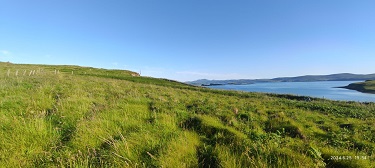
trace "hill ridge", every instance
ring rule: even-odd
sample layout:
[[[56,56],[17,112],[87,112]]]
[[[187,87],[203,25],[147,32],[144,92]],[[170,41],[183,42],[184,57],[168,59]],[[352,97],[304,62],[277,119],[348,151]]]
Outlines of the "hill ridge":
[[[339,74],[319,75],[307,75],[292,77],[280,77],[269,79],[244,79],[222,80],[215,80],[201,79],[199,80],[186,82],[186,83],[194,85],[201,85],[220,84],[239,84],[237,85],[244,84],[262,83],[265,82],[304,82],[325,81],[345,81],[366,80],[375,80],[375,73],[373,74],[362,74],[342,73],[337,73]]]

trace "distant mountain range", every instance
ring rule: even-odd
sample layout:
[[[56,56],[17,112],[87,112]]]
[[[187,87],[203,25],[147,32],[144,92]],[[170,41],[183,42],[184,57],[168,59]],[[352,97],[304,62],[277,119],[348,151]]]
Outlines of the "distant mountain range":
[[[339,73],[341,74],[321,75],[309,75],[293,77],[282,77],[270,79],[249,79],[227,80],[212,80],[202,79],[194,81],[186,82],[187,83],[193,85],[205,86],[218,85],[230,85],[228,84],[236,85],[240,85],[257,83],[272,82],[304,82],[325,81],[346,81],[375,80],[375,74],[365,74],[367,75],[361,74]]]

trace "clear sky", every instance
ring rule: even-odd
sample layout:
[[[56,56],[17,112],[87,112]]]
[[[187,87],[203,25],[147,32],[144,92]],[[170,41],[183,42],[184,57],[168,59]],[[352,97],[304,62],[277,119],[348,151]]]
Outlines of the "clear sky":
[[[346,72],[363,74],[375,73],[375,0],[369,0],[204,0],[10,0],[0,0],[0,61],[8,61],[16,63],[49,64],[65,64],[117,69],[126,69],[141,72],[145,76],[162,77],[182,81],[201,79],[241,79],[267,78],[304,75],[342,73]]]

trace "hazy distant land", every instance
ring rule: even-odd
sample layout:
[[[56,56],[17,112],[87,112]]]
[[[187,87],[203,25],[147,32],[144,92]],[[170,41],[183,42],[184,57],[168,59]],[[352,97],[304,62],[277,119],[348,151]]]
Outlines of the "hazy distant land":
[[[194,81],[186,82],[186,83],[194,85],[204,86],[215,85],[230,85],[228,84],[240,85],[257,83],[272,82],[305,82],[326,81],[356,81],[375,80],[375,74],[368,74],[364,75],[362,74],[340,73],[341,74],[321,75],[309,75],[293,77],[282,77],[270,79],[249,79],[227,80],[212,80],[202,79]]]

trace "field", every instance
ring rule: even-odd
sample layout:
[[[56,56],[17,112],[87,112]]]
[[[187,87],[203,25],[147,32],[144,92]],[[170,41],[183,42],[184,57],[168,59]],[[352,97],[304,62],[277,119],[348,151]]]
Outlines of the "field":
[[[88,67],[68,66],[27,65],[0,62],[0,165],[7,167],[258,167],[262,168],[275,167],[375,167],[375,103],[367,103],[336,101],[287,95],[252,93],[215,90],[192,86],[169,80],[138,76],[133,72],[128,71],[97,69]]]

